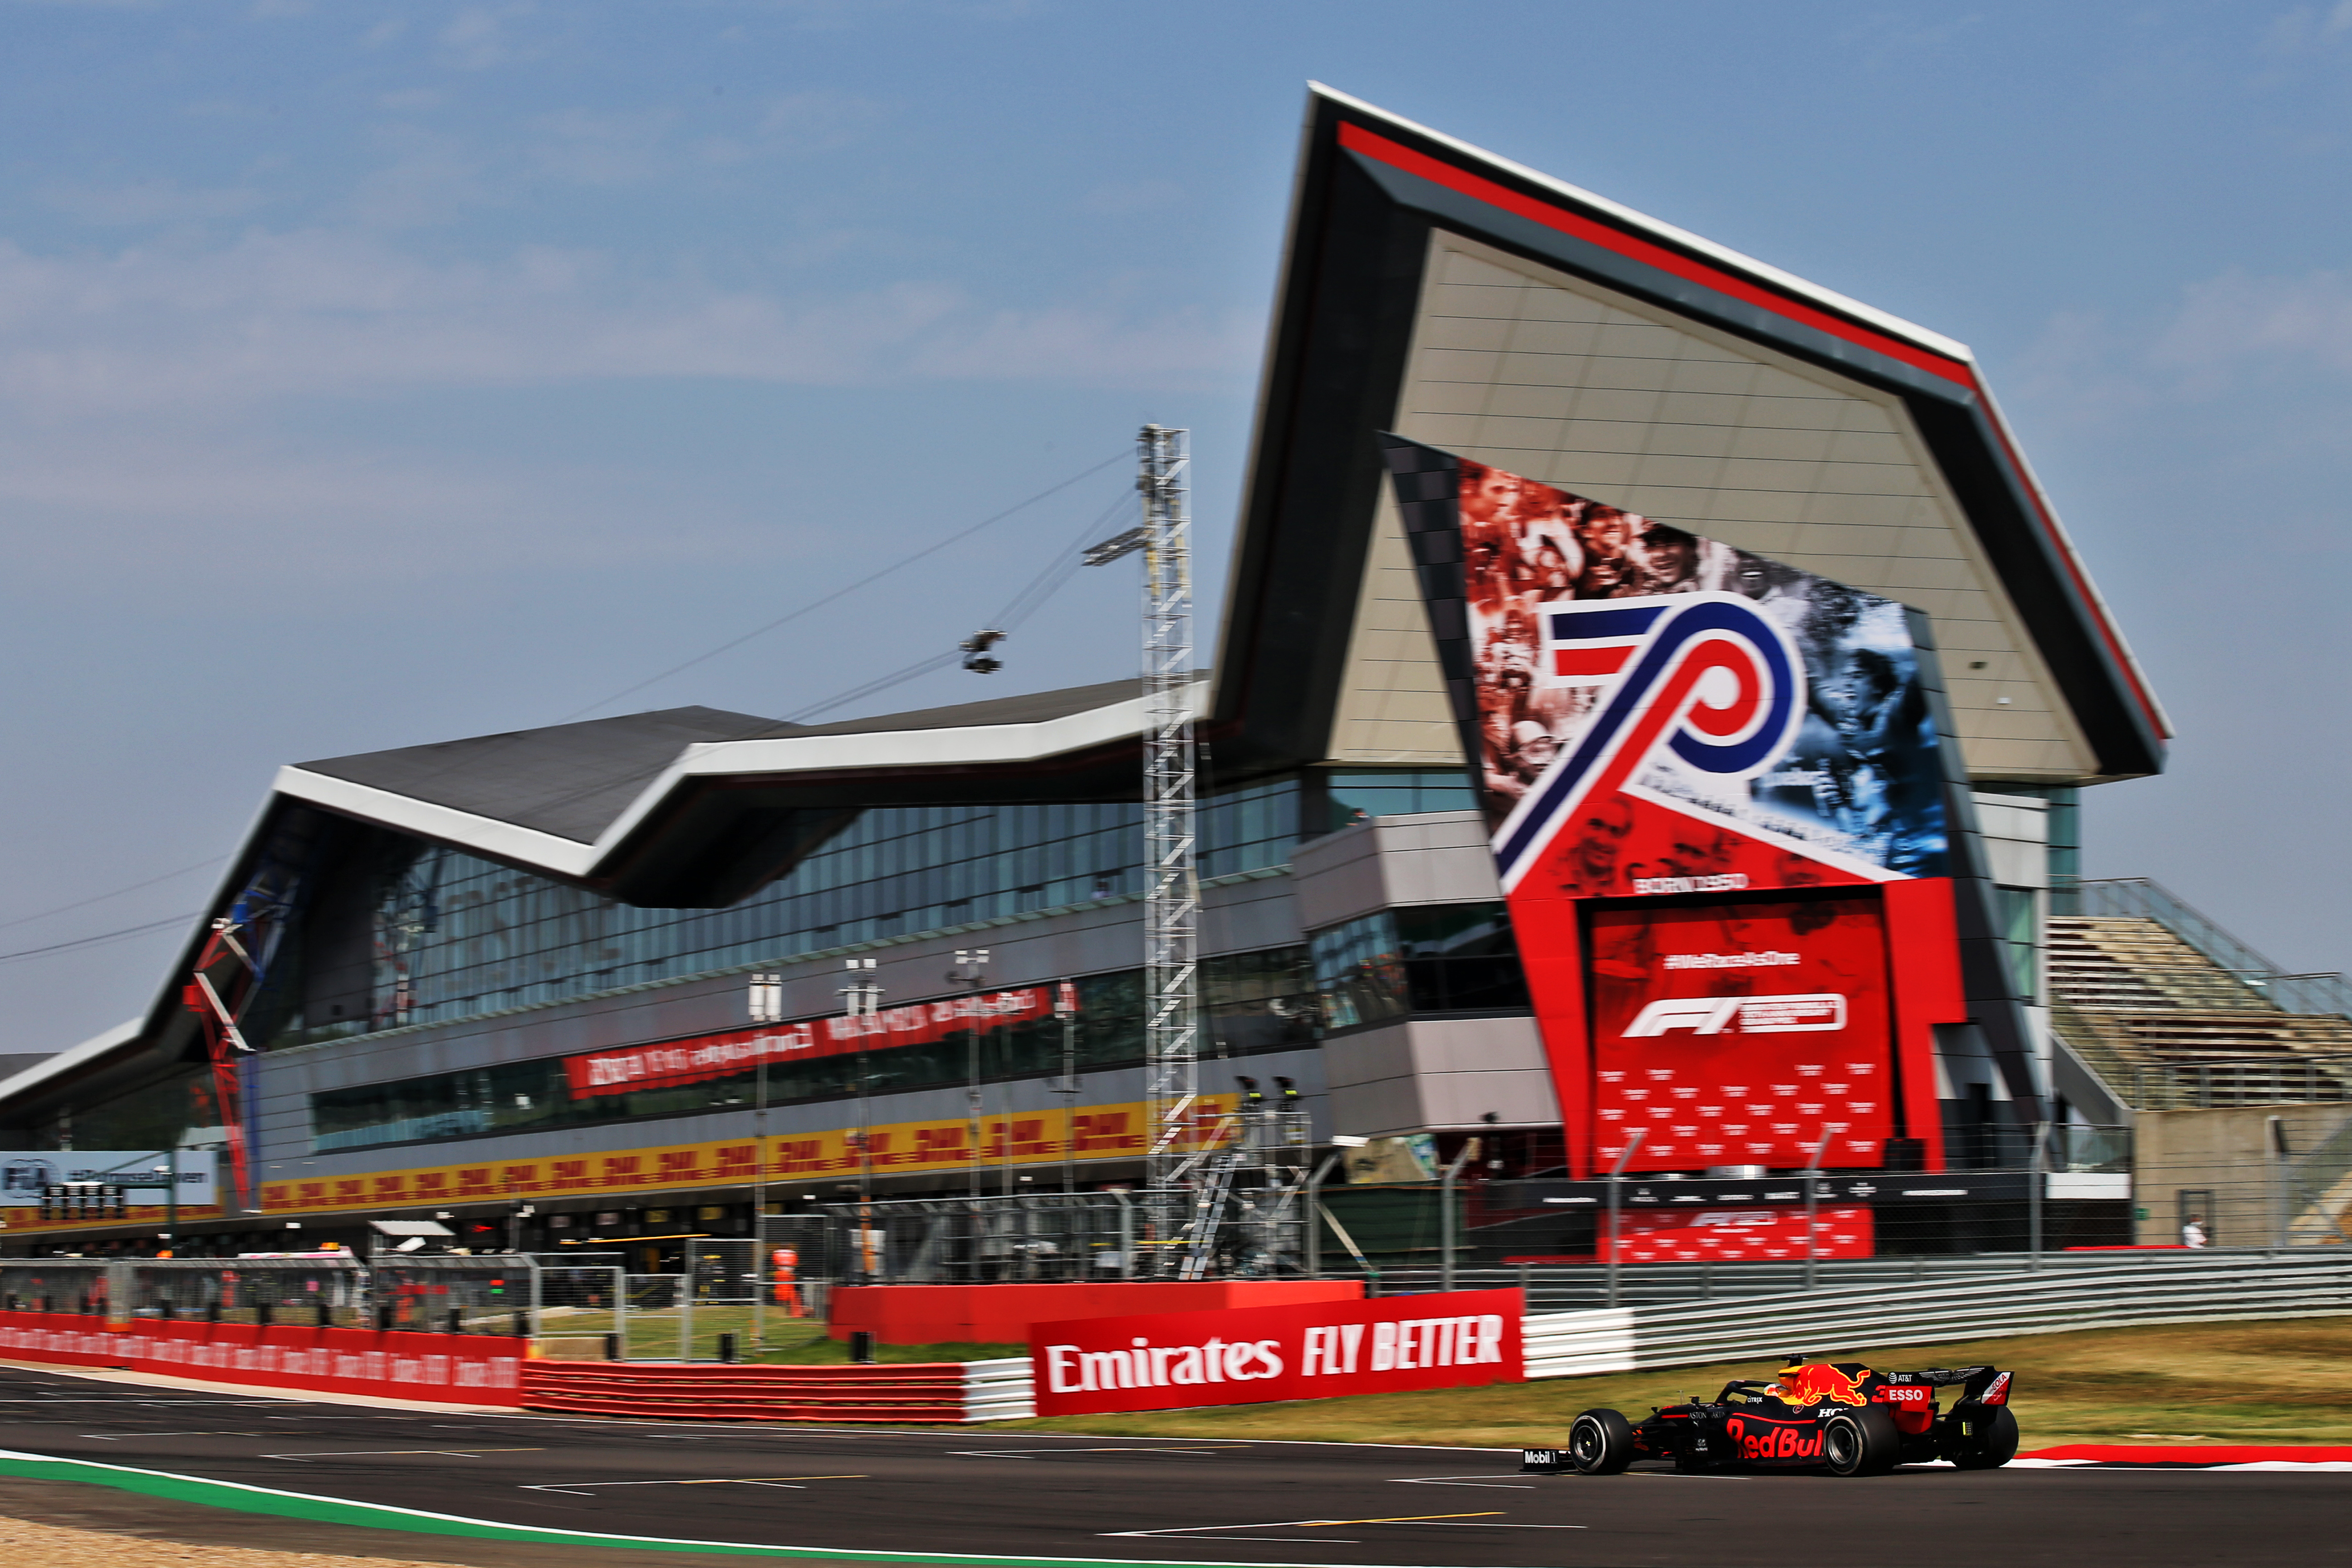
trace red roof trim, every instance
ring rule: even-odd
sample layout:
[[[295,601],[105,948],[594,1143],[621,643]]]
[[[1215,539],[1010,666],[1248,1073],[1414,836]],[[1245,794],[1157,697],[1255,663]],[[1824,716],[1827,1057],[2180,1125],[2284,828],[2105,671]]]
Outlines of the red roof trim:
[[[1340,145],[1539,224],[1598,245],[1680,278],[1853,342],[1975,390],[1976,377],[1964,363],[1859,326],[1840,317],[1810,307],[1727,272],[1466,172],[1343,121],[1338,129]]]
[[[1468,172],[1342,119],[1338,128],[1339,145],[1517,216],[1927,372],[1983,395],[1972,366],[1806,305],[1733,274]],[[2167,740],[2172,738],[2134,664],[2102,610],[2073,552],[2066,544],[2037,488],[2029,478],[2004,426],[1985,398],[1980,405],[2046,535],[2150,726]]]

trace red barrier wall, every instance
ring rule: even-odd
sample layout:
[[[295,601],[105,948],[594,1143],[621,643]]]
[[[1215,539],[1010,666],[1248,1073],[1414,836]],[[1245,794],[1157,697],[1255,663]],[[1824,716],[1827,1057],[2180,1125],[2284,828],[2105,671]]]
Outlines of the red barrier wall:
[[[1318,1398],[1523,1381],[1522,1294],[1517,1289],[1043,1323],[1031,1331],[1031,1354],[1036,1415],[1053,1416]]]
[[[101,1366],[270,1388],[331,1392],[459,1404],[520,1405],[520,1370],[530,1342],[512,1338],[293,1326],[139,1321],[124,1330],[110,1331],[101,1317],[0,1311],[0,1353],[13,1359],[70,1365]]]
[[[1192,1311],[1360,1300],[1363,1290],[1360,1281],[1279,1281],[1162,1282],[1076,1284],[918,1285],[840,1288],[832,1294],[830,1334],[839,1341],[862,1329],[885,1344],[1016,1343],[1027,1341],[1032,1324],[1084,1317]]]
[[[528,1363],[523,1371],[522,1404],[529,1409],[674,1419],[873,1423],[890,1422],[956,1423],[966,1419],[966,1367],[961,1363],[835,1366],[704,1365],[541,1361]]]

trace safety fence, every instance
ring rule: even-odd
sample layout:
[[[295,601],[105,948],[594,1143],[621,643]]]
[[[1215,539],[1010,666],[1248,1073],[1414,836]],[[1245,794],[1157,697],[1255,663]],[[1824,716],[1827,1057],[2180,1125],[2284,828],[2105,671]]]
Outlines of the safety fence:
[[[541,1268],[530,1258],[518,1255],[404,1257],[379,1259],[371,1267],[345,1254],[304,1258],[147,1259],[38,1258],[0,1260],[0,1310],[95,1313],[121,1324],[138,1320],[450,1332],[529,1333],[538,1326]]]
[[[1949,1276],[1925,1284],[1826,1289],[1738,1300],[1529,1315],[1524,1326],[1528,1377],[1539,1378],[1691,1365],[1751,1355],[1817,1354],[1858,1348],[2168,1322],[2352,1314],[2352,1258],[2340,1252],[2296,1249],[2163,1255],[2129,1263]]]
[[[702,1366],[532,1362],[521,1370],[521,1403],[526,1409],[639,1417],[834,1423],[958,1423],[1025,1416],[1034,1412],[1026,1358],[992,1361],[838,1366]]]

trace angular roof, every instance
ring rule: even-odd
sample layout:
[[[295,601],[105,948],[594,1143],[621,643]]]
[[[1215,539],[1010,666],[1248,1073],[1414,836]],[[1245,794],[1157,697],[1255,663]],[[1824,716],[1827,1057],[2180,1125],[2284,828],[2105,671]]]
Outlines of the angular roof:
[[[590,843],[689,745],[739,738],[778,729],[773,720],[700,707],[679,708],[298,763],[300,772],[333,778],[585,844]]]
[[[1218,757],[1229,766],[1304,762],[1455,763],[1460,758],[1403,537],[1384,495],[1375,432],[1392,431],[1906,602],[1934,618],[1963,755],[1978,779],[2074,784],[2160,770],[2168,725],[1964,345],[1535,172],[1318,86],[1310,94],[1297,186],[1218,661]]]

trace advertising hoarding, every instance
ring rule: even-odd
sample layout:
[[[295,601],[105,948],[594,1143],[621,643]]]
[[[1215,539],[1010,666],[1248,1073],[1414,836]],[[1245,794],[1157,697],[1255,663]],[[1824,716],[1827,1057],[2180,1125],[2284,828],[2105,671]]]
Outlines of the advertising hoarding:
[[[179,1151],[175,1157],[169,1152],[147,1151],[0,1151],[0,1207],[31,1208],[40,1205],[43,1187],[66,1183],[95,1182],[128,1187],[127,1201],[133,1205],[163,1205],[167,1200],[167,1183],[176,1180],[178,1203],[187,1206],[205,1206],[216,1203],[213,1151]]]
[[[1885,931],[1874,895],[1864,893],[1664,908],[1614,904],[1589,910],[1586,927],[1594,1078],[1591,1100],[1598,1159],[1616,1165],[1635,1127],[1646,1132],[1626,1170],[1655,1171],[1743,1164],[1801,1168],[1826,1137],[1825,1167],[1876,1166],[1897,1122]]]
[[[1941,763],[1905,609],[1894,602],[1494,467],[1460,459],[1457,499],[1480,790],[1507,889],[1528,879],[1574,897],[1721,890],[1943,875],[1946,847]]]
[[[1030,1339],[1037,1415],[1084,1415],[1303,1399],[1522,1381],[1522,1293],[1505,1289],[1274,1307],[1100,1318],[1032,1325]]]
[[[1950,762],[1937,727],[1934,653],[1915,637],[1913,614],[1895,602],[1523,475],[1389,437],[1387,457],[1570,1135],[1570,1170],[1587,1174],[1614,1164],[1635,1125],[1648,1129],[1628,1170],[1803,1164],[1828,1133],[1830,1168],[1877,1167],[1904,1139],[1906,1160],[1937,1154],[1930,1026],[1962,1018],[1949,880],[1957,866],[1947,800]]]
[[[1862,1205],[1823,1206],[1809,1218],[1814,1234],[1809,1248],[1806,1237],[1809,1215],[1801,1204],[1738,1207],[1629,1211],[1620,1215],[1618,1241],[1612,1249],[1604,1237],[1600,1258],[1625,1263],[1784,1261],[1807,1258],[1868,1258],[1874,1253],[1874,1214]]]
[[[764,1062],[778,1063],[930,1043],[1055,1016],[1057,1008],[1075,1016],[1078,1010],[1076,986],[1066,981],[1056,985],[1043,985],[948,998],[882,1009],[871,1015],[845,1014],[677,1040],[583,1053],[563,1058],[567,1088],[576,1100],[695,1083],[746,1072]]]

